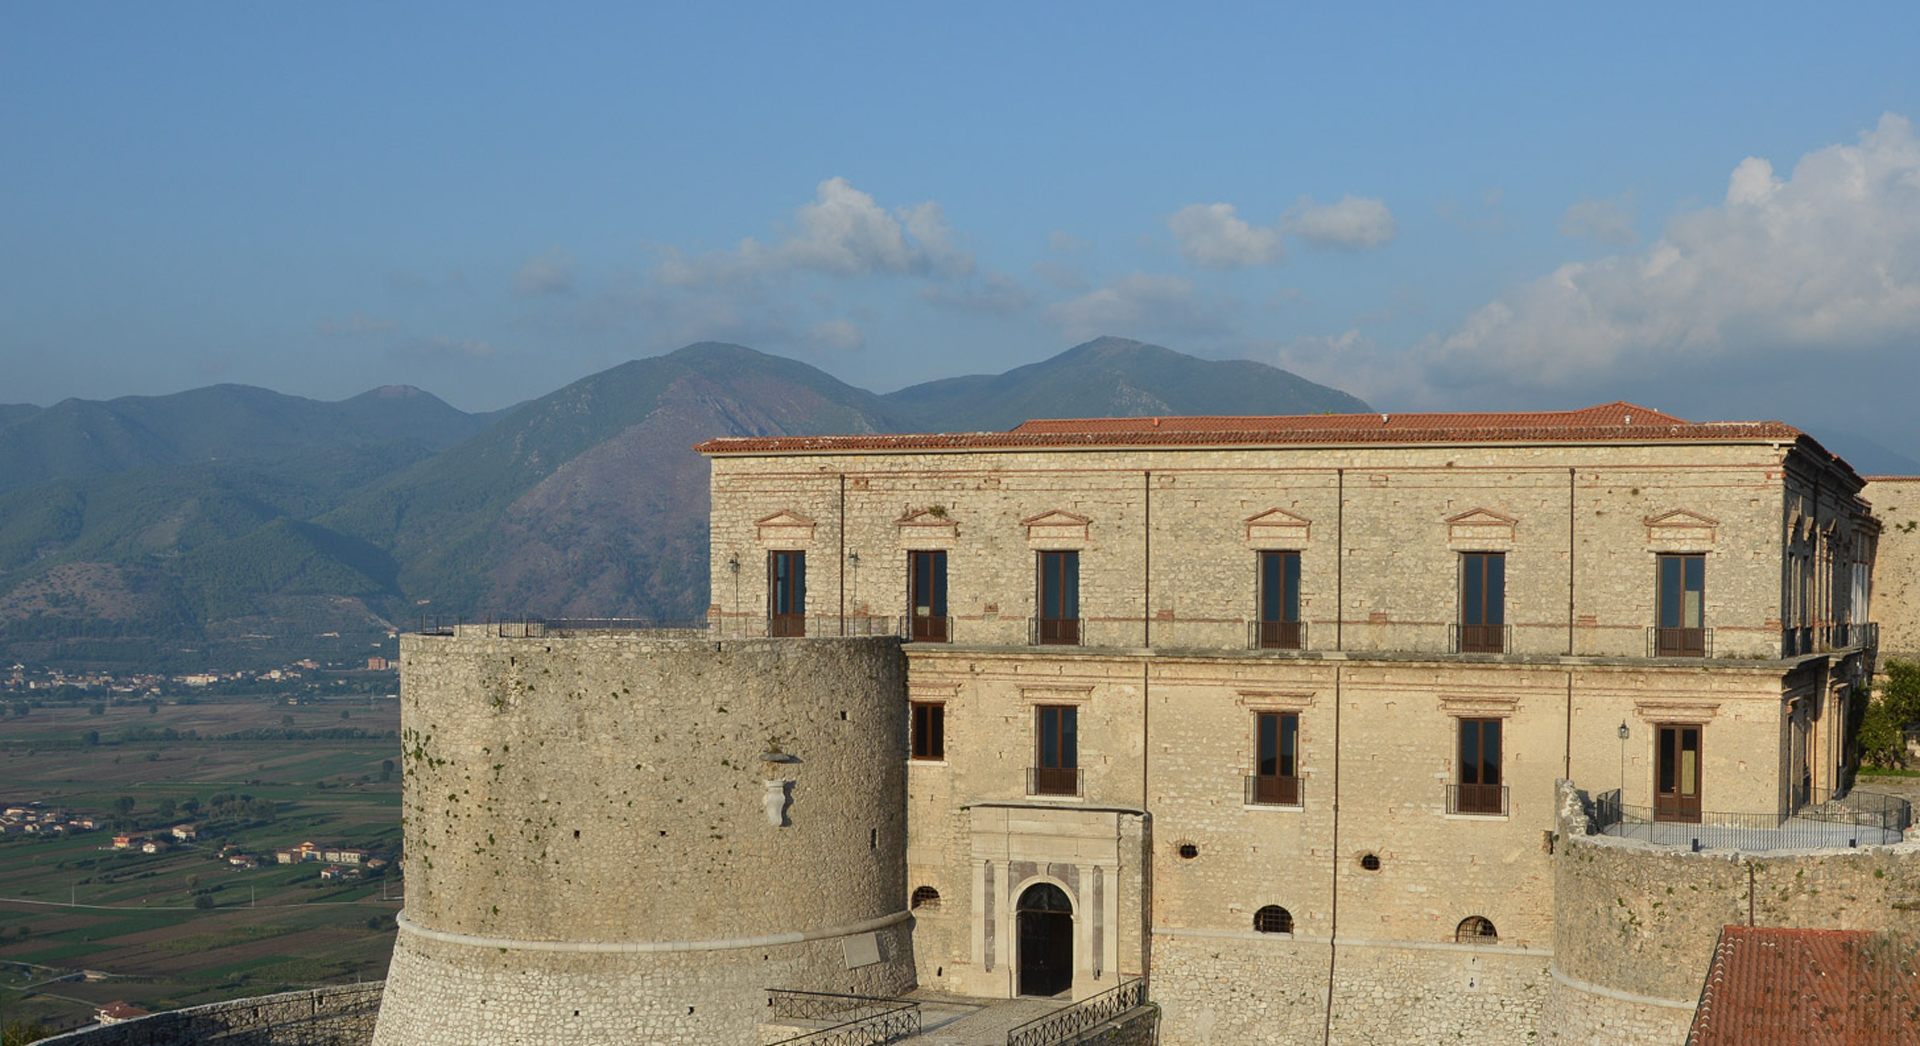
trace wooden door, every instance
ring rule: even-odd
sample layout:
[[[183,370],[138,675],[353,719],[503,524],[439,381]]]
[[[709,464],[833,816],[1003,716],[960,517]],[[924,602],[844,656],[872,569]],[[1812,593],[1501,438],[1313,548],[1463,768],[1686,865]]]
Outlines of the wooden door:
[[[1654,815],[1656,821],[1700,823],[1701,815],[1702,771],[1702,726],[1671,724],[1658,726]]]

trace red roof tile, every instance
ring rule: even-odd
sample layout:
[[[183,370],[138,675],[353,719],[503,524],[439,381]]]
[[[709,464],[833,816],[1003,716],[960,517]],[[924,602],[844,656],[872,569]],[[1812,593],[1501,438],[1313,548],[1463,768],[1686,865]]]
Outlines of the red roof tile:
[[[1892,1046],[1920,1042],[1920,971],[1915,970],[1915,943],[1892,935],[1855,931],[1782,929],[1729,926],[1722,930],[1686,1046]]]
[[[1467,444],[1529,442],[1796,442],[1850,474],[1851,468],[1797,428],[1777,421],[1692,422],[1621,401],[1572,411],[1550,412],[1153,417],[1032,420],[1006,432],[714,438],[696,445],[694,450],[711,455],[744,454],[895,452],[958,450],[1006,450],[1111,446],[1274,446],[1373,443],[1398,444]]]

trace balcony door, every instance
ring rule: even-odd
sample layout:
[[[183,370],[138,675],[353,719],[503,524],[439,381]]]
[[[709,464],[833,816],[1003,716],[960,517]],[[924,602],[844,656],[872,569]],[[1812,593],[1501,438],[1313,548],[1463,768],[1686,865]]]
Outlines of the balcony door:
[[[1504,651],[1504,553],[1468,553],[1461,556],[1461,592],[1460,653],[1500,653]]]
[[[1038,643],[1076,645],[1079,641],[1078,586],[1078,553],[1073,551],[1047,551],[1038,553]]]
[[[769,634],[773,636],[805,636],[805,580],[806,568],[804,551],[774,551],[768,553],[769,593]]]
[[[1658,608],[1656,657],[1703,657],[1706,653],[1706,634],[1704,626],[1704,573],[1705,557],[1701,555],[1660,555],[1658,559]]]
[[[1670,724],[1657,727],[1656,782],[1654,817],[1656,821],[1699,823],[1701,819],[1701,793],[1702,787],[1701,726]]]
[[[911,622],[909,635],[911,640],[923,642],[945,642],[949,641],[947,598],[947,553],[943,551],[917,551],[909,553]]]
[[[1296,713],[1256,713],[1255,778],[1252,801],[1258,805],[1299,805],[1299,781],[1297,761],[1299,719]]]
[[[1259,552],[1259,615],[1257,646],[1264,649],[1299,649],[1303,646],[1300,624],[1300,552]]]

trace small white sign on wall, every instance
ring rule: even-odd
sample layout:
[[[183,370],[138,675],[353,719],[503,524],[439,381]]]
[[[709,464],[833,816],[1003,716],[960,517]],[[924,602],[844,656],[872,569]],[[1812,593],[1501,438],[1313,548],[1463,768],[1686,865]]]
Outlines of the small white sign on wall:
[[[844,957],[847,969],[856,969],[880,962],[882,957],[877,933],[869,932],[843,938]]]

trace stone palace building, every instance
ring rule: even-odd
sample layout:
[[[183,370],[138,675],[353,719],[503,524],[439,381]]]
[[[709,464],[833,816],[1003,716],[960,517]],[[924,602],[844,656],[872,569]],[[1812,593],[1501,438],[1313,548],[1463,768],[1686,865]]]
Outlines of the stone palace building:
[[[712,439],[697,448],[711,460],[711,604],[705,633],[629,634],[586,626],[468,627],[404,641],[408,896],[378,1041],[482,1042],[501,1020],[556,1028],[513,1041],[747,1042],[770,987],[891,996],[919,986],[972,996],[1087,999],[1144,976],[1165,1043],[1682,1043],[1722,925],[1917,930],[1920,860],[1904,807],[1850,795],[1845,725],[1864,700],[1875,657],[1872,568],[1880,529],[1853,470],[1807,434],[1778,422],[1697,423],[1617,402],[1574,412],[1045,420],[997,433]]]

